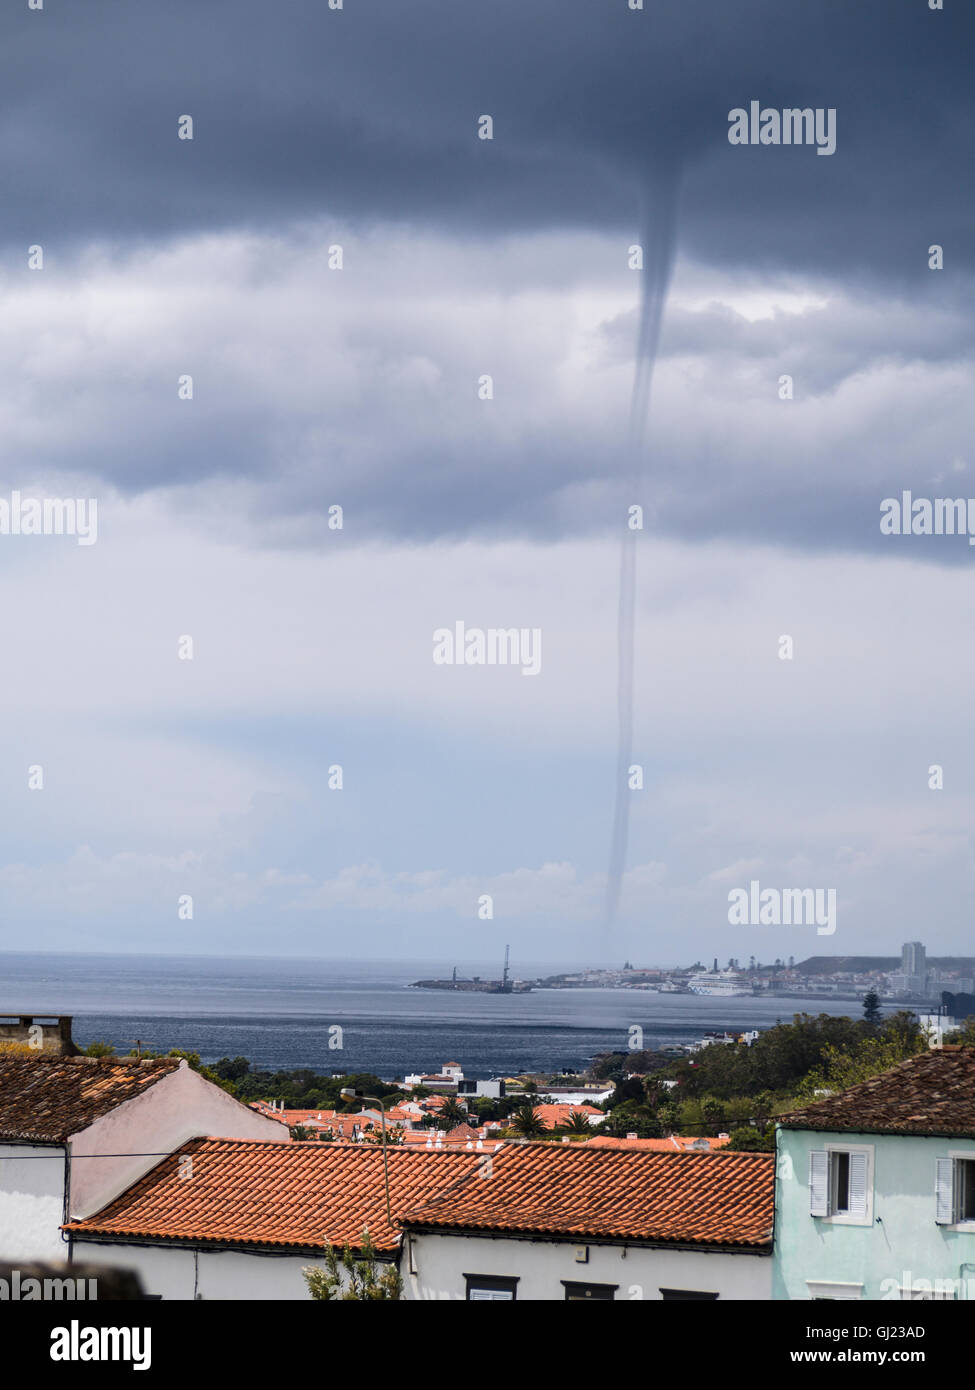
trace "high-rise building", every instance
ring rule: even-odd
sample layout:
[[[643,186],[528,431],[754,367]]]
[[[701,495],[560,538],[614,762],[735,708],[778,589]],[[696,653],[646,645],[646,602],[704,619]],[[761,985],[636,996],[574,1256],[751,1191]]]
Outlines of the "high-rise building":
[[[901,969],[903,974],[914,977],[925,977],[927,972],[925,946],[919,942],[907,942],[902,947],[902,962]]]
[[[924,994],[928,986],[928,973],[925,946],[919,942],[904,943],[902,947],[901,968],[899,972],[889,975],[888,982],[891,989],[898,994],[919,995]]]

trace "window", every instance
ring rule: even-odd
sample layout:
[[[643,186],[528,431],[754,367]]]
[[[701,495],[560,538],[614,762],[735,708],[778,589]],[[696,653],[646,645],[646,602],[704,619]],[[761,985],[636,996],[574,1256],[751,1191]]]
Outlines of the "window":
[[[944,1225],[968,1225],[975,1229],[975,1154],[953,1154],[937,1160],[935,1185],[936,1203],[936,1223]]]
[[[811,1151],[809,1157],[809,1187],[810,1215],[843,1224],[872,1224],[872,1175],[873,1149],[847,1146],[830,1146],[826,1149]]]
[[[518,1279],[514,1277],[505,1277],[471,1274],[465,1274],[467,1301],[515,1301]]]
[[[863,1284],[858,1283],[851,1283],[831,1281],[821,1281],[807,1280],[810,1299],[814,1301],[857,1300],[862,1299]]]
[[[831,1167],[832,1194],[831,1199],[831,1212],[849,1214],[850,1184],[850,1154],[846,1152],[840,1152],[833,1155]]]
[[[717,1292],[712,1292],[680,1289],[660,1288],[661,1297],[665,1301],[692,1301],[715,1300],[720,1296]]]
[[[614,1301],[617,1285],[594,1284],[566,1281],[562,1281],[565,1292],[565,1301]]]

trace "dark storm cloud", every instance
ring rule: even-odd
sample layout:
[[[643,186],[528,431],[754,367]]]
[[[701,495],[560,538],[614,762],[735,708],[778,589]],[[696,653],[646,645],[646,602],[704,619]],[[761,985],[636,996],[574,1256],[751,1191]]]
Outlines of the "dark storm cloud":
[[[590,256],[563,234],[563,255],[526,270],[508,233],[593,231],[619,237],[619,266],[655,188],[679,185],[678,255],[759,285],[787,272],[808,289],[822,284],[828,307],[749,320],[727,307],[667,307],[644,500],[661,530],[687,537],[731,536],[813,546],[880,547],[878,501],[902,488],[964,490],[973,412],[959,380],[971,361],[972,5],[954,0],[936,14],[921,0],[647,0],[643,13],[614,0],[349,0],[336,12],[320,0],[89,0],[3,14],[0,50],[0,237],[10,293],[0,343],[9,391],[4,431],[15,487],[24,468],[92,474],[127,492],[241,479],[241,505],[276,543],[317,544],[328,505],[346,505],[354,538],[529,534],[550,537],[615,524],[632,495],[620,486],[636,324],[632,313],[592,333],[563,393],[558,326],[537,341],[516,296],[527,287],[550,294],[537,313],[557,325],[560,303],[587,274],[606,286],[611,241]],[[768,107],[836,108],[837,149],[730,146],[727,112],[754,99]],[[334,223],[352,248],[344,274],[330,277],[319,256]],[[445,257],[440,279],[416,280],[414,241]],[[498,375],[498,399],[486,410],[473,392],[481,371]],[[176,400],[176,375],[192,370],[198,383],[192,407]],[[23,273],[25,247],[45,245],[45,275]],[[780,373],[795,375],[795,403],[776,400]],[[927,270],[927,246],[945,245],[946,271]],[[480,113],[494,116],[495,140],[475,138]],[[177,140],[178,116],[194,118],[194,141]],[[168,240],[231,233],[188,244],[168,259]],[[956,561],[969,552],[940,545],[929,552]]]
[[[486,231],[547,226],[634,226],[646,169],[673,161],[686,166],[680,233],[682,250],[722,262],[922,275],[919,249],[936,240],[951,245],[955,265],[972,257],[960,233],[971,221],[972,88],[970,75],[975,13],[960,0],[933,14],[923,0],[649,0],[643,13],[630,11],[622,0],[348,0],[339,12],[319,0],[86,0],[85,4],[5,13],[0,56],[3,97],[1,234],[14,243],[139,236],[154,238],[185,230],[275,224],[323,213],[345,218],[412,220]],[[838,152],[819,158],[813,148],[734,148],[727,143],[728,111],[755,99],[770,107],[836,107]],[[475,140],[475,119],[484,111],[497,121],[494,142]],[[176,140],[177,116],[194,116],[193,143]]]

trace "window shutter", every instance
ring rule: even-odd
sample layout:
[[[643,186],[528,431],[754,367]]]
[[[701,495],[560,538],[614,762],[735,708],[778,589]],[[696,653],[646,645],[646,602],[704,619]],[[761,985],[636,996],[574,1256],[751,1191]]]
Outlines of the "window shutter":
[[[866,1218],[868,1203],[867,1198],[868,1154],[859,1152],[850,1152],[849,1157],[849,1184],[848,1213],[851,1217]]]
[[[936,1183],[935,1187],[936,1203],[936,1212],[935,1219],[938,1224],[952,1224],[954,1220],[954,1161],[950,1158],[937,1158],[936,1163]]]
[[[828,1216],[828,1155],[826,1151],[812,1150],[809,1155],[809,1178],[810,1216]]]

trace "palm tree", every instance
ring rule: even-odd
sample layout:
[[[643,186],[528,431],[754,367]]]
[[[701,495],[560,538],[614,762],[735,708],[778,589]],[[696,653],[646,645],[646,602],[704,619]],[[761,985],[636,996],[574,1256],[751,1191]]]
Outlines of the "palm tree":
[[[546,1134],[546,1127],[539,1111],[530,1104],[526,1103],[513,1113],[511,1117],[510,1128],[522,1138],[536,1138]]]
[[[583,1111],[573,1109],[560,1127],[562,1131],[570,1135],[584,1135],[592,1133],[592,1127],[587,1114]]]
[[[460,1105],[456,1098],[451,1097],[447,1099],[444,1105],[439,1109],[438,1116],[440,1124],[448,1130],[468,1122],[468,1114]]]

